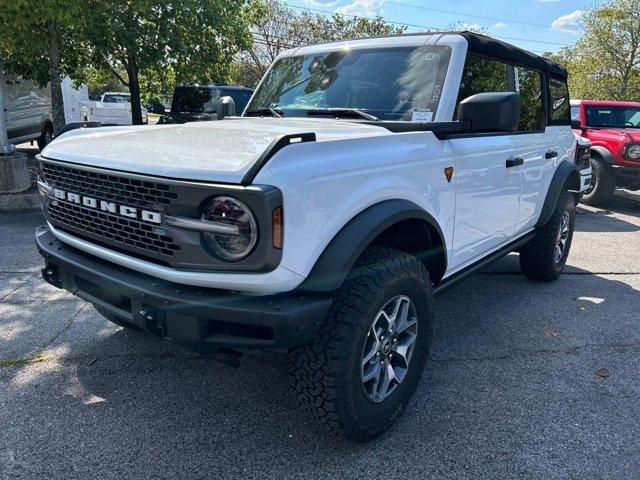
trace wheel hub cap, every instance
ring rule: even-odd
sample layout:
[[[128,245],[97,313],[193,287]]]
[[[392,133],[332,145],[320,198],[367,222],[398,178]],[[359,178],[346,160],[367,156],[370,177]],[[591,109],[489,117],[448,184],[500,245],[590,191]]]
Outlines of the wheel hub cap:
[[[387,302],[376,315],[372,323],[365,340],[361,360],[361,376],[363,389],[370,400],[380,402],[388,397],[404,379],[408,371],[418,333],[418,325],[415,307],[410,299],[406,296],[396,296]]]
[[[554,259],[555,263],[559,263],[562,260],[565,253],[567,242],[569,237],[570,229],[570,216],[569,212],[564,211],[560,224],[556,245],[554,253]]]

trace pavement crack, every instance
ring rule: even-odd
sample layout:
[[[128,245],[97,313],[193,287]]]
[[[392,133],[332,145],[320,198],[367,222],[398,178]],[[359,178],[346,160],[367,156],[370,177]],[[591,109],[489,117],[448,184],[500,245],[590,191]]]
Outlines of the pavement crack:
[[[1,297],[0,298],[0,302],[2,302],[8,297],[27,284],[28,280],[26,280],[21,283],[15,288]]]
[[[46,342],[42,345],[36,349],[36,356],[41,355],[44,350],[50,346],[62,335],[70,329],[74,322],[76,318],[80,313],[87,305],[86,303],[82,303],[78,309],[70,316],[66,324],[62,329],[57,332]]]

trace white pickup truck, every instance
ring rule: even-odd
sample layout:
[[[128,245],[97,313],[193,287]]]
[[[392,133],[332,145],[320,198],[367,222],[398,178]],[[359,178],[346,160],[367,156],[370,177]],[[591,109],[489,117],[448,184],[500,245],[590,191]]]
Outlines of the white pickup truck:
[[[433,295],[482,266],[511,252],[519,252],[522,273],[532,280],[551,281],[560,276],[568,257],[574,229],[576,197],[590,182],[576,166],[577,144],[571,129],[566,70],[555,63],[502,42],[468,32],[411,35],[346,41],[291,50],[277,57],[241,116],[211,122],[72,131],[51,142],[40,157],[40,188],[47,225],[36,232],[38,248],[45,260],[43,279],[92,303],[107,319],[126,328],[144,330],[235,364],[242,348],[272,349],[289,354],[293,390],[300,401],[327,430],[360,443],[373,439],[400,417],[420,380],[432,340]]]
[[[101,97],[101,101],[86,101],[81,103],[82,115],[83,122],[98,122],[102,125],[108,126],[121,125],[132,125],[132,115],[130,94],[121,92],[105,92]],[[142,107],[142,118],[143,124],[148,124],[148,112],[146,108]]]

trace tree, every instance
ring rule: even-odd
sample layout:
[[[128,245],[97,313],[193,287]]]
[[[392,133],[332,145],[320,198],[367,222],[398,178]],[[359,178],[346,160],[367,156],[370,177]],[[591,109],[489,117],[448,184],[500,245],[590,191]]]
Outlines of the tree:
[[[65,125],[61,80],[62,74],[75,70],[83,56],[82,43],[77,41],[78,23],[81,16],[81,2],[73,0],[39,0],[35,2],[27,0],[1,0],[0,6],[0,56],[5,69],[8,73],[35,80],[43,86],[50,81],[51,87],[53,125],[55,133]]]
[[[253,5],[246,0],[175,0],[168,2],[161,0],[87,0],[85,4],[87,8],[86,22],[84,31],[89,46],[93,67],[110,71],[131,93],[133,124],[142,123],[140,82],[143,75],[149,78],[170,68],[178,81],[214,81],[225,78],[234,55],[242,48],[247,49],[252,41],[248,27],[254,16]]]
[[[379,16],[373,18],[357,17],[349,17],[337,14],[329,16],[306,11],[299,13],[278,0],[265,0],[261,5],[259,20],[253,29],[254,41],[252,48],[243,52],[235,62],[233,79],[238,83],[251,86],[256,85],[274,59],[284,50],[296,47],[353,38],[360,38],[404,33],[407,27],[390,25]]]
[[[569,69],[569,82],[572,96],[587,99],[618,100],[633,100],[640,101],[640,3],[636,0],[616,0],[602,4],[584,14],[582,21],[583,36],[572,46],[563,49],[553,57]]]

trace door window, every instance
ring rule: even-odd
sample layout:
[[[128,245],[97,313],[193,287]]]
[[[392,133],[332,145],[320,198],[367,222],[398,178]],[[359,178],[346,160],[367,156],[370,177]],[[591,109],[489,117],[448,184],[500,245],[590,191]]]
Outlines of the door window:
[[[517,131],[537,131],[544,127],[542,85],[540,72],[521,67],[515,67],[510,64],[497,60],[472,54],[467,56],[464,68],[457,102],[459,103],[466,98],[475,94],[487,92],[496,92],[515,91],[521,94],[521,118]]]
[[[520,67],[514,67],[514,81],[515,91],[519,92],[521,97],[521,113],[518,131],[532,131],[544,129],[543,118],[543,106],[541,82],[541,74],[536,71]]]
[[[572,109],[570,105],[569,93],[567,84],[565,81],[553,78],[549,78],[549,109],[550,123],[556,125],[569,125],[572,117]],[[576,120],[577,118],[578,108],[576,107]]]
[[[457,103],[458,104],[463,100],[475,94],[486,92],[502,92],[509,91],[507,64],[499,61],[488,58],[475,55],[468,55],[465,63]]]

